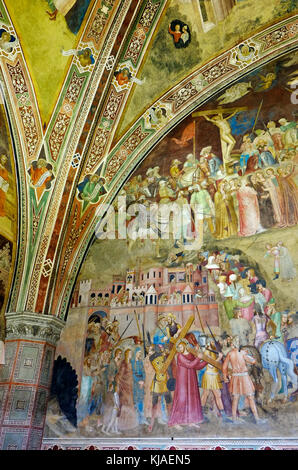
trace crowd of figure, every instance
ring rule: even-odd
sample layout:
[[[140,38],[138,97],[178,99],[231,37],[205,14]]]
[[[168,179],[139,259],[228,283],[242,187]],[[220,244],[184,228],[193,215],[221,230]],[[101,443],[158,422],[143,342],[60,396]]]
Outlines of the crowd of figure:
[[[253,268],[240,261],[240,256],[217,251],[200,253],[200,261],[205,266],[218,289],[218,300],[223,306],[229,326],[216,337],[209,331],[187,331],[172,313],[159,315],[155,330],[148,334],[146,339],[138,336],[123,338],[119,333],[119,322],[104,318],[98,323],[91,321],[88,327],[84,365],[77,408],[79,428],[85,431],[93,431],[89,420],[91,415],[95,418],[99,431],[107,435],[123,434],[140,428],[149,433],[154,430],[156,421],[163,426],[180,430],[185,426],[196,428],[208,421],[211,412],[225,423],[243,423],[242,417],[248,415],[250,409],[258,425],[264,422],[259,416],[255,397],[256,391],[261,391],[259,378],[251,374],[251,369],[259,360],[261,346],[269,339],[276,341],[285,347],[295,312],[280,311],[266,282],[257,272],[257,268]],[[125,346],[127,339],[130,346]]]
[[[291,316],[296,312],[283,311],[279,312],[271,290],[268,286],[265,279],[257,273],[255,269],[239,261],[239,256],[216,251],[205,257],[206,266],[209,270],[213,279],[217,286],[219,297],[230,325],[230,334],[239,336],[241,346],[250,344],[250,338],[253,338],[253,345],[258,349],[263,342],[269,338],[268,327],[272,326],[272,337],[285,345],[288,335],[287,328],[292,322]],[[274,253],[274,281],[281,275],[283,280],[292,280],[297,274],[289,251],[281,241],[274,247],[268,244],[265,257]]]
[[[144,178],[140,175],[134,176],[124,187],[121,194],[126,197],[127,205],[138,202],[145,205],[156,201],[163,205],[175,202],[182,208],[187,204],[191,206],[193,213],[183,212],[183,237],[187,238],[193,227],[194,215],[200,220],[206,221],[210,232],[215,239],[222,239],[237,235],[243,237],[250,236],[273,227],[289,227],[298,223],[298,191],[294,180],[298,143],[297,123],[279,119],[280,127],[276,127],[276,123],[272,121],[267,124],[267,131],[259,129],[255,132],[256,136],[253,140],[248,134],[244,136],[239,154],[230,172],[225,168],[221,159],[213,153],[211,146],[201,149],[199,159],[192,154],[187,155],[184,163],[177,159],[172,160],[168,175],[161,175],[159,166],[148,169]]]

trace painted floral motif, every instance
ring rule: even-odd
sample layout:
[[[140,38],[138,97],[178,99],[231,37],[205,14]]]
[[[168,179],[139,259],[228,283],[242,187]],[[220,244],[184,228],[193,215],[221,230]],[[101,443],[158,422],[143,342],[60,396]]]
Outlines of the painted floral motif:
[[[116,117],[119,111],[124,95],[123,93],[118,94],[113,91],[115,90],[112,89],[104,112],[103,115],[106,118],[114,120]]]
[[[71,103],[76,103],[76,102],[78,98],[84,82],[85,81],[85,77],[80,77],[74,72],[71,79],[65,98]]]
[[[173,112],[178,112],[179,108],[196,95],[198,94],[198,92],[194,85],[190,82],[189,82],[164,100],[166,101],[173,102]]]
[[[155,15],[159,8],[160,4],[160,2],[153,4],[151,0],[149,0],[147,3],[146,8],[145,8],[141,18],[140,20],[140,24],[149,29],[151,25]]]
[[[109,133],[109,132],[104,130],[104,129],[99,128],[96,133],[89,159],[86,165],[86,171],[89,172],[93,169],[103,156],[105,147]]]
[[[50,137],[49,142],[51,152],[53,160],[57,160],[67,129],[70,122],[70,118],[66,115],[59,113],[55,124]]]
[[[21,94],[28,92],[28,88],[23,74],[22,68],[19,62],[18,62],[15,67],[11,65],[7,64],[8,71],[9,71],[12,83],[13,86],[16,94],[20,93]]]

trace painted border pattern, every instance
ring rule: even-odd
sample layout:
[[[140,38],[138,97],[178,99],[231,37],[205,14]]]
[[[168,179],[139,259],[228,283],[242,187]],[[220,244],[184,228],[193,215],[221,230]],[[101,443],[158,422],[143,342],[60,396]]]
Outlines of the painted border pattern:
[[[42,445],[42,450],[104,450],[109,451],[116,450],[163,450],[167,451],[172,450],[240,450],[298,450],[298,440],[294,438],[283,439],[277,438],[243,438],[240,440],[236,438],[200,438],[196,439],[192,438],[186,440],[177,438],[173,439],[162,438],[148,439],[140,439],[129,438],[129,445],[127,439],[110,439],[106,438],[100,439],[91,439],[87,438],[83,439],[74,439],[44,438]]]

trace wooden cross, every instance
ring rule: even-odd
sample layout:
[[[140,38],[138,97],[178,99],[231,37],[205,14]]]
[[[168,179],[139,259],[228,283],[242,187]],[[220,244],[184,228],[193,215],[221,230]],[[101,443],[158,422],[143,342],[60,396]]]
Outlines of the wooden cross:
[[[182,328],[178,337],[179,338],[171,338],[171,343],[172,341],[173,346],[165,362],[161,371],[161,373],[165,373],[168,368],[170,365],[176,353],[177,349],[177,343],[182,339],[183,339],[189,330],[194,321],[194,317],[193,315],[188,318],[188,319],[186,323],[183,328]]]
[[[192,117],[197,117],[209,115],[224,114],[238,112],[243,111],[247,111],[248,109],[247,107],[243,107],[227,108],[221,108],[221,107],[216,109],[210,110],[201,111],[192,113]]]
[[[193,315],[189,317],[189,318],[184,326],[181,330],[179,335],[178,338],[171,338],[170,342],[174,345],[173,346],[161,370],[161,373],[165,373],[170,365],[177,351],[177,344],[180,340],[184,338],[188,332],[194,321],[194,317]],[[212,365],[217,368],[217,369],[222,370],[222,364],[219,362],[204,354],[202,360]],[[193,354],[196,355],[195,351]]]

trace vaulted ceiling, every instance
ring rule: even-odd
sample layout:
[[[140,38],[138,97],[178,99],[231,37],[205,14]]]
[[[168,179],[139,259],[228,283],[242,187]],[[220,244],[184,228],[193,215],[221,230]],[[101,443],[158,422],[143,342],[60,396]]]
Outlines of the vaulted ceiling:
[[[71,293],[83,259],[93,239],[96,223],[105,210],[104,203],[110,203],[133,170],[159,141],[185,117],[230,83],[261,65],[298,47],[296,2],[289,0],[214,0],[210,2],[195,0],[39,0],[0,0],[0,78],[7,124],[11,134],[10,172],[14,179],[14,161],[16,169],[15,187],[17,191],[18,221],[14,229],[14,273],[6,310],[13,312],[25,311],[50,314],[65,318]],[[82,201],[78,187],[91,175],[104,177],[106,193],[91,201]],[[150,121],[150,109],[163,105],[167,110],[167,117],[155,127]],[[173,32],[178,22],[185,33],[183,47]],[[244,43],[253,52],[247,60],[240,55]]]

